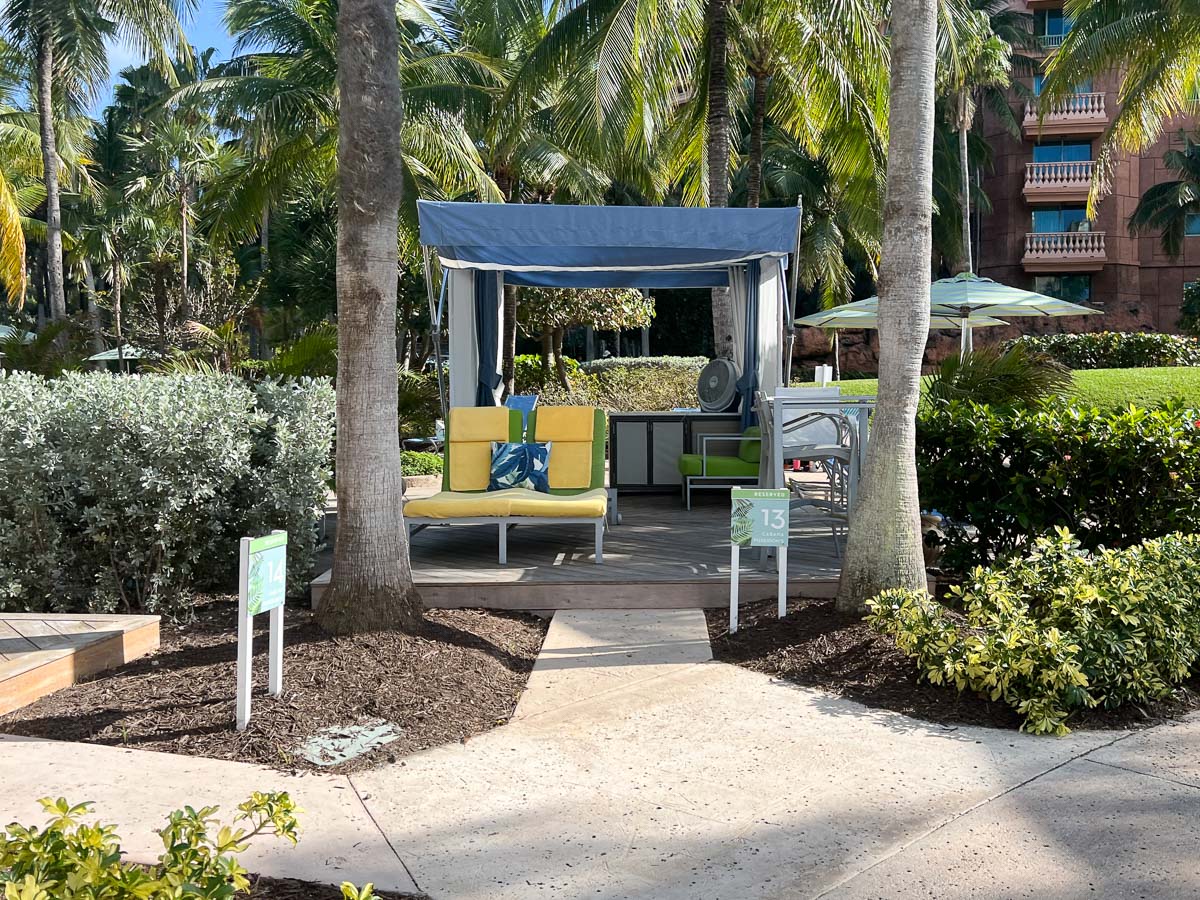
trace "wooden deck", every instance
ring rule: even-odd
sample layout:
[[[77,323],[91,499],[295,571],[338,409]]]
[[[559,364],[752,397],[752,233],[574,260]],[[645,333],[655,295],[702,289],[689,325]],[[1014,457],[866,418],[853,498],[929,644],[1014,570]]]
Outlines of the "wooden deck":
[[[0,715],[24,706],[45,695],[74,683],[81,678],[122,664],[156,649],[159,645],[159,616],[68,614],[28,614],[0,613]]]
[[[610,528],[605,537],[603,565],[594,564],[592,527],[585,525],[555,524],[522,525],[508,532],[508,566],[497,563],[497,525],[431,527],[415,534],[411,544],[411,558],[416,582],[428,607],[478,607],[509,609],[628,608],[698,608],[719,606],[728,602],[730,552],[728,493],[697,491],[692,512],[683,509],[677,495],[621,495],[619,506],[623,522]],[[840,570],[830,529],[793,529],[789,551],[789,589],[792,596],[827,597],[834,595]],[[740,594],[743,602],[774,597],[777,586],[773,567],[757,570],[757,551],[743,552]],[[312,582],[313,602],[317,604],[330,579],[328,571]]]

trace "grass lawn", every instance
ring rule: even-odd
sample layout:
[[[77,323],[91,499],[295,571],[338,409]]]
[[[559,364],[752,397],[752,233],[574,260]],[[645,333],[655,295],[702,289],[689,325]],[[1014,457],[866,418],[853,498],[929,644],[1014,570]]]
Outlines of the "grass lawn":
[[[1160,367],[1150,368],[1079,370],[1073,373],[1075,385],[1072,395],[1082,403],[1103,408],[1120,408],[1132,403],[1141,406],[1154,406],[1174,397],[1181,397],[1192,405],[1200,407],[1200,367]],[[842,393],[850,395],[876,395],[878,388],[877,378],[841,381]]]

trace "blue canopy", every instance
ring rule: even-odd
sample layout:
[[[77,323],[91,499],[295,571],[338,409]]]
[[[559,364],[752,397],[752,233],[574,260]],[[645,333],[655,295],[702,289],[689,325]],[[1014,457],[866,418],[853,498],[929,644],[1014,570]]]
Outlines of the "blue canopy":
[[[418,201],[421,244],[435,247],[444,267],[503,270],[508,283],[563,287],[704,287],[728,285],[727,267],[767,257],[784,258],[795,249],[799,212],[796,208],[745,209],[664,207],[580,206],[541,204],[496,204]]]

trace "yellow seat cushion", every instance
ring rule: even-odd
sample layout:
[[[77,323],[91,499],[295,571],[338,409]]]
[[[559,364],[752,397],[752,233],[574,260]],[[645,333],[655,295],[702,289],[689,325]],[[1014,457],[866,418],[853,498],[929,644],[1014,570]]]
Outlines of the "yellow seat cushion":
[[[537,409],[534,440],[538,442],[552,442],[548,468],[548,478],[551,489],[574,489],[587,488],[592,482],[593,442],[596,412],[593,407],[573,406],[553,407],[548,406]]]
[[[516,489],[478,493],[468,492],[446,491],[440,492],[430,497],[413,499],[406,502],[404,506],[405,516],[444,519],[475,517],[504,517],[510,514],[512,503],[512,495]]]
[[[441,519],[518,516],[536,518],[603,518],[607,511],[607,492],[601,488],[574,495],[552,495],[521,488],[514,488],[501,491],[478,493],[456,492],[441,492],[430,497],[410,500],[405,503],[404,514],[410,517]]]
[[[555,495],[524,489],[513,489],[504,493],[513,493],[510,515],[544,518],[603,518],[607,512],[607,491],[603,488],[597,488],[583,493],[571,495]]]
[[[489,484],[492,454],[492,442],[506,442],[510,440],[509,426],[511,411],[503,407],[455,407],[449,411],[449,484],[454,491],[485,491]]]

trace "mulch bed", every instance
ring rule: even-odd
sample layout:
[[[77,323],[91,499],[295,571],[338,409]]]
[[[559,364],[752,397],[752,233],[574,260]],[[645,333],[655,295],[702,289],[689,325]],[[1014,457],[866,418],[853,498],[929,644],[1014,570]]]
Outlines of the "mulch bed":
[[[262,876],[251,876],[251,890],[249,896],[253,900],[342,900],[343,895],[339,887],[289,879],[275,879]],[[374,893],[378,900],[427,900],[424,895],[390,892],[376,889]],[[365,885],[355,885],[361,889]]]
[[[773,601],[741,606],[738,634],[728,635],[728,610],[706,610],[714,658],[805,686],[816,687],[872,707],[889,710],[934,723],[1017,729],[1022,719],[1009,705],[972,693],[918,681],[915,663],[897,649],[892,640],[873,631],[858,617],[838,613],[831,601],[800,601],[789,605],[789,615],[780,622]],[[1200,677],[1180,687],[1175,700],[1113,710],[1092,710],[1076,715],[1069,723],[1073,729],[1124,729],[1148,727],[1200,708]]]
[[[253,711],[247,731],[235,731],[236,602],[222,598],[199,604],[195,621],[182,625],[163,623],[159,652],[55,693],[0,719],[0,733],[103,744],[264,764],[286,770],[351,771],[394,760],[399,756],[441,744],[462,741],[506,722],[525,686],[548,625],[531,615],[473,610],[430,610],[423,634],[380,633],[331,638],[317,627],[309,610],[287,608],[285,617],[283,697],[267,696],[267,616],[256,617]],[[400,727],[400,739],[333,767],[318,768],[295,752],[318,729],[381,719]]]

